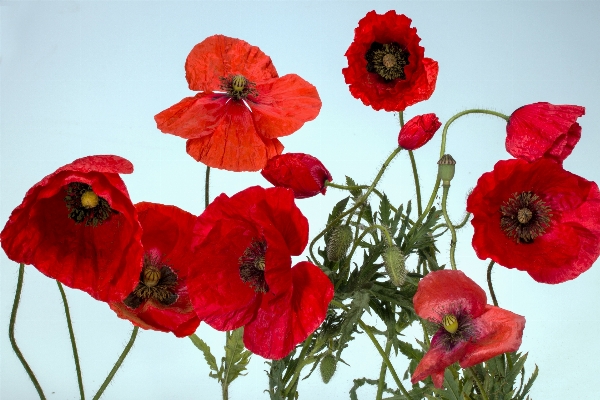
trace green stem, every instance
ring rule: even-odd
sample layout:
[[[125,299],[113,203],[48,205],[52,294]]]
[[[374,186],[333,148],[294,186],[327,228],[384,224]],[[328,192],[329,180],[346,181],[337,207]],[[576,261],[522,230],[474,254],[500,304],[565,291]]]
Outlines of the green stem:
[[[400,111],[399,114],[399,119],[400,127],[402,128],[404,125],[404,120],[403,111]]]
[[[313,348],[307,356],[306,353],[312,339],[312,333],[305,341],[301,350],[300,354],[298,358],[298,362],[295,367],[293,375],[289,383],[283,391],[283,397],[286,398],[288,397],[290,393],[294,388],[302,370],[305,366],[314,361],[313,355],[317,349],[316,346]]]
[[[419,227],[421,223],[429,212],[432,207],[438,192],[441,181],[441,179],[438,175],[428,203],[425,209],[415,222],[409,231],[406,235],[406,237],[411,237],[415,230]]]
[[[490,110],[482,109],[469,109],[471,110],[466,110],[456,114],[448,120],[445,124],[443,129],[440,156],[441,158],[445,153],[446,141],[447,131],[450,125],[456,120],[464,115],[476,113],[493,115],[505,119],[508,123],[509,117],[501,113]]]
[[[9,323],[9,337],[12,348],[25,370],[39,395],[40,399],[45,400],[46,398],[40,385],[35,376],[35,375],[29,366],[21,352],[16,342],[14,332],[16,317],[22,289],[24,272],[24,264],[20,263],[17,286]]]
[[[399,147],[392,152],[384,162],[380,170],[372,183],[367,190],[365,194],[361,196],[361,199],[356,202],[355,205],[339,215],[335,218],[318,234],[312,240],[309,247],[309,252],[312,259],[316,264],[321,265],[318,261],[313,252],[313,248],[316,242],[329,230],[336,225],[346,216],[353,212],[365,202],[366,202],[370,194],[374,191],[375,187],[383,175],[383,174],[391,162],[400,152],[403,148]]]
[[[422,205],[420,187],[419,180],[416,163],[413,152],[414,151],[410,150],[408,151],[411,163],[414,178],[415,184],[416,193],[418,210],[419,217],[422,213]]]
[[[483,400],[488,400],[488,397],[483,388],[483,385],[478,378],[473,368],[471,366],[469,369],[474,379],[479,390],[481,396]]]
[[[85,399],[82,377],[78,354],[74,333],[70,316],[70,313],[66,295],[63,288],[61,283],[57,280],[56,282],[58,286],[62,299],[65,311],[65,314],[69,333],[73,354],[76,370],[77,377],[81,400]]]
[[[210,172],[210,168],[211,167],[207,166],[205,176],[205,208],[207,208],[209,204],[209,184]]]
[[[443,187],[442,210],[447,226],[451,233],[450,257],[450,261],[452,269],[456,271],[455,252],[457,240],[456,235],[456,231],[453,224],[452,224],[448,215],[446,205],[448,193],[450,185],[445,184]]]
[[[487,279],[488,285],[492,299],[494,306],[498,306],[498,302],[493,288],[492,281],[492,269],[495,262],[492,260],[488,266],[487,271]]]
[[[133,345],[137,335],[139,329],[136,325],[132,331],[130,339],[119,358],[113,367],[101,386],[96,394],[93,398],[93,400],[98,400],[102,395],[108,385],[111,381],[125,359]]]
[[[376,400],[380,400],[382,399],[385,383],[385,378],[387,370],[387,366],[385,362],[382,361],[378,383],[378,387],[376,396]],[[389,358],[392,346],[392,341],[389,337],[386,342],[385,353]]]
[[[222,388],[222,399],[224,400],[228,400],[228,385],[229,387],[228,377],[231,365],[230,364],[232,360],[230,359],[231,360],[226,360],[225,367],[225,374],[223,380],[221,384]],[[231,331],[226,331],[226,347],[228,347],[232,336]],[[231,352],[231,357],[233,357],[235,352]]]
[[[334,188],[342,190],[347,190],[366,189],[370,187],[367,185],[361,185],[349,186],[337,184],[334,183],[329,181],[325,181],[325,186]],[[383,195],[379,190],[375,189],[373,189],[373,193],[374,193],[381,199],[383,199]],[[395,212],[397,212],[397,210],[394,206],[390,204],[390,208]]]
[[[466,225],[466,223],[471,215],[472,214],[467,212],[465,215],[464,219],[458,225],[454,225],[452,226],[456,229],[460,229]],[[446,223],[442,223],[437,225],[432,228],[432,231],[435,231],[443,227],[447,227],[447,225]]]

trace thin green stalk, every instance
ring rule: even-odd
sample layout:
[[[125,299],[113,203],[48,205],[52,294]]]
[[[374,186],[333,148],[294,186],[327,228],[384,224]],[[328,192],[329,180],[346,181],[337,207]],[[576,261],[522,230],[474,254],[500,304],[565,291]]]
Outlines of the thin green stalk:
[[[386,363],[382,361],[378,383],[377,393],[376,396],[376,400],[382,400],[383,393],[385,384],[385,378],[387,371],[387,367]],[[389,337],[386,342],[385,353],[389,357],[391,351],[392,345],[392,341]]]
[[[93,400],[98,400],[102,395],[108,385],[111,381],[125,359],[133,345],[137,335],[139,329],[136,325],[132,331],[130,339],[119,358],[113,367],[101,386],[96,394],[93,398]]]
[[[9,337],[13,350],[26,371],[35,388],[41,400],[45,400],[46,398],[40,385],[35,376],[35,375],[29,366],[21,352],[16,342],[14,332],[16,317],[22,289],[24,272],[24,264],[20,263],[17,286],[9,323]]]
[[[205,176],[205,208],[207,208],[209,204],[209,184],[210,172],[210,168],[211,167],[207,166]]]
[[[354,206],[353,206],[346,211],[342,213],[335,218],[318,234],[312,240],[309,247],[309,252],[313,261],[319,265],[321,265],[318,261],[313,252],[314,244],[330,229],[338,224],[341,219],[353,212],[365,202],[366,202],[369,196],[374,190],[377,184],[383,175],[383,174],[391,162],[400,152],[403,148],[397,147],[384,162],[380,170],[372,183],[367,190],[365,194],[361,196],[361,200],[357,201]]]
[[[225,375],[221,384],[222,388],[222,399],[224,400],[228,400],[228,385],[229,387],[228,377],[231,365],[232,359],[228,360],[226,360],[225,368],[226,367]],[[226,348],[229,344],[229,342],[232,336],[231,331],[226,331]],[[233,357],[235,352],[231,351],[231,357]]]
[[[455,254],[456,244],[457,243],[456,232],[454,226],[451,222],[447,212],[447,208],[446,205],[448,193],[450,185],[443,185],[442,211],[447,225],[451,233],[450,257],[450,261],[452,269],[456,270]]]
[[[460,229],[466,225],[466,223],[471,215],[472,214],[467,212],[465,215],[464,219],[458,224],[452,226],[456,229]],[[447,225],[446,223],[442,223],[437,225],[432,228],[432,231],[434,231],[443,227],[447,227]]]
[[[402,128],[404,125],[404,120],[403,111],[400,111],[399,113],[399,117],[400,127]]]
[[[326,181],[324,186],[331,187],[342,190],[347,190],[366,189],[370,187],[367,185],[361,185],[349,186],[337,184],[334,183],[329,181]],[[375,189],[373,189],[373,193],[374,193],[381,199],[383,199],[383,195],[379,190]],[[390,208],[395,212],[397,212],[397,210],[394,206],[390,204]]]
[[[474,379],[479,390],[481,396],[483,400],[489,400],[488,397],[483,388],[483,385],[477,377],[473,368],[474,367],[470,367],[469,369]]]
[[[76,370],[77,377],[81,400],[85,399],[81,370],[75,338],[71,320],[69,308],[67,300],[66,295],[63,288],[61,283],[57,280],[56,282],[58,286],[62,299],[65,311],[65,314],[69,333],[73,354]]]
[[[420,187],[419,180],[416,163],[413,152],[414,151],[410,150],[408,151],[411,163],[414,178],[415,184],[416,193],[418,210],[418,216],[422,215],[422,205]]]
[[[311,350],[307,357],[306,353],[312,339],[313,333],[304,341],[299,357],[298,358],[298,362],[295,367],[293,375],[290,381],[283,391],[283,396],[288,398],[288,396],[298,380],[302,369],[312,361],[314,360],[313,356],[316,350],[316,346]]]
[[[466,110],[456,114],[448,120],[445,124],[443,129],[441,145],[440,156],[441,158],[445,153],[446,141],[447,131],[450,125],[456,120],[464,115],[476,113],[493,115],[504,119],[507,121],[509,120],[509,116],[507,116],[501,113],[490,110],[482,109],[469,109],[471,110]]]
[[[428,203],[425,209],[415,222],[409,231],[406,235],[406,237],[410,237],[419,226],[429,212],[432,207],[438,192],[441,181],[441,179],[438,175]]]
[[[492,269],[495,262],[492,260],[489,264],[487,270],[487,280],[489,289],[492,299],[494,306],[498,306],[498,302],[493,288],[492,281]]]

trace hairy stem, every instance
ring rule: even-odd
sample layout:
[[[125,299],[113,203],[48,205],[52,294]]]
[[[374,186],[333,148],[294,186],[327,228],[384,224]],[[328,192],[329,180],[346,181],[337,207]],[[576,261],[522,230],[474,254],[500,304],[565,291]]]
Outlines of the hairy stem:
[[[492,281],[492,269],[495,262],[492,260],[489,264],[487,270],[487,280],[489,289],[492,299],[494,306],[498,306],[498,302],[493,288]]]
[[[446,205],[448,193],[450,185],[445,184],[443,187],[442,210],[447,226],[451,233],[450,257],[450,261],[452,269],[456,271],[455,253],[457,240],[456,235],[456,231],[453,224],[452,224],[448,215]]]
[[[418,214],[419,216],[423,213],[422,209],[422,205],[420,187],[419,179],[417,169],[416,163],[413,152],[414,151],[410,150],[408,151],[411,163],[414,178],[415,184],[416,193],[418,210]]]
[[[207,166],[205,176],[205,208],[207,208],[209,204],[209,184],[210,172],[210,168],[211,167]]]
[[[65,314],[69,333],[73,354],[76,370],[77,377],[81,400],[85,399],[84,389],[83,387],[82,376],[78,354],[74,333],[70,316],[70,313],[66,295],[63,288],[61,283],[57,280],[56,280],[62,299],[65,311]]]
[[[15,322],[22,289],[24,272],[24,264],[20,262],[19,272],[16,291],[10,318],[9,327],[9,337],[13,350],[26,371],[35,388],[41,400],[45,400],[46,398],[40,385],[28,364],[17,345],[14,333]]]

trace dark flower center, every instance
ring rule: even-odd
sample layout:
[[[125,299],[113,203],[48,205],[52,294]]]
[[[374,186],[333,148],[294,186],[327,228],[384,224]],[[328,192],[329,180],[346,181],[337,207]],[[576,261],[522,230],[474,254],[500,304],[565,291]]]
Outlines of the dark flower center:
[[[367,71],[370,72],[376,73],[386,81],[391,81],[395,79],[405,80],[406,78],[404,71],[404,67],[409,64],[409,53],[397,43],[393,42],[389,44],[382,44],[377,42],[373,42],[370,48],[365,55],[367,62]]]
[[[266,293],[270,290],[264,276],[265,264],[265,257],[267,246],[266,241],[262,240],[253,240],[249,247],[247,248],[239,259],[239,271],[240,277],[244,283],[247,283],[256,293]]]
[[[68,217],[78,224],[83,223],[87,226],[97,226],[102,224],[110,218],[112,214],[117,214],[118,212],[110,207],[107,201],[98,195],[92,190],[91,186],[80,182],[72,182],[66,186],[66,195],[64,199],[67,208],[69,212]]]
[[[174,291],[177,284],[177,276],[173,270],[161,261],[161,256],[154,254],[146,253],[144,257],[142,270],[140,274],[140,280],[133,292],[129,294],[123,303],[130,308],[137,309],[145,300],[153,299],[163,305],[168,306],[172,304],[177,300],[178,296]]]
[[[515,193],[500,207],[501,217],[500,225],[506,236],[518,243],[531,243],[536,237],[541,236],[549,225],[552,216],[551,209],[540,197],[531,192],[522,192],[520,193]]]
[[[244,99],[249,95],[258,96],[258,92],[255,88],[255,83],[247,80],[243,75],[239,74],[237,75],[230,75],[227,77],[220,77],[221,85],[221,89],[227,92],[228,95],[236,100]]]
[[[441,322],[437,324],[439,327],[437,334],[439,334],[442,346],[448,351],[454,348],[459,343],[471,340],[475,335],[475,330],[471,316],[461,309],[443,314]]]

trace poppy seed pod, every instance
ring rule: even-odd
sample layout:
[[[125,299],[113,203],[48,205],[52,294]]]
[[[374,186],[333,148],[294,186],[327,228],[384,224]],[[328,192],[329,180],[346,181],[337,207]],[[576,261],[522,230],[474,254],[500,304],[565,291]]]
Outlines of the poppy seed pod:
[[[399,287],[403,285],[406,279],[407,273],[405,263],[405,256],[397,246],[391,246],[386,248],[382,255],[383,260],[385,268],[391,281],[394,286]]]
[[[449,186],[450,182],[453,178],[455,173],[455,166],[456,162],[450,154],[445,154],[438,162],[438,175],[442,181],[444,186]]]
[[[352,230],[348,225],[343,225],[335,228],[332,233],[328,241],[327,246],[327,256],[330,261],[335,262],[339,261],[345,257],[348,250],[352,242]]]
[[[326,354],[321,361],[320,366],[320,371],[322,380],[325,384],[329,383],[329,382],[335,373],[337,365],[335,356],[331,354]]]

